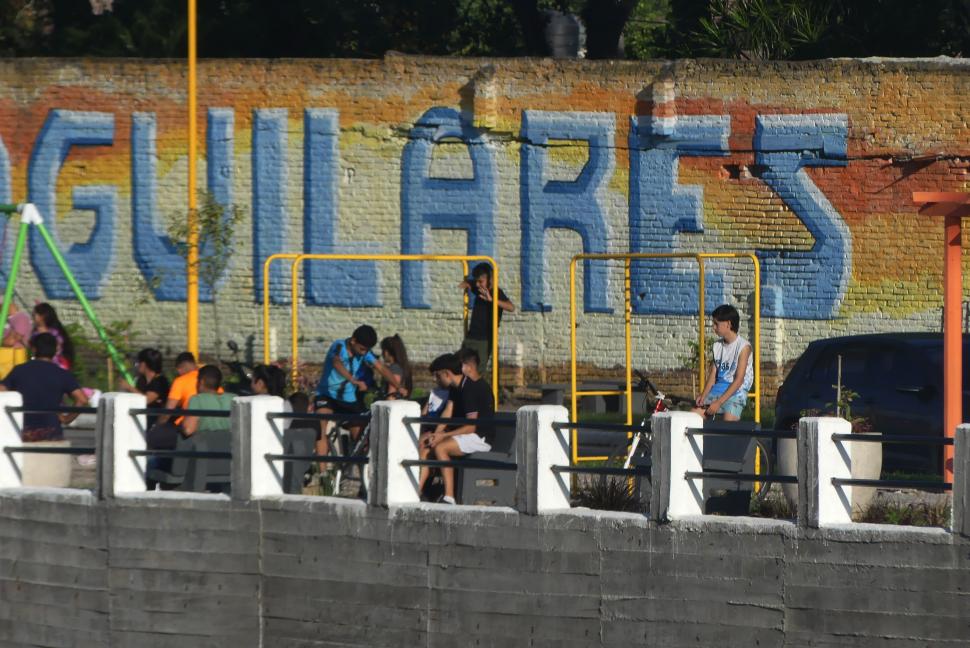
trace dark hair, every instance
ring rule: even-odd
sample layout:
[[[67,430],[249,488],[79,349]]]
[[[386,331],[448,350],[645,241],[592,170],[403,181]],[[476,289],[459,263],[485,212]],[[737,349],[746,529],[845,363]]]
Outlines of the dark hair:
[[[401,386],[410,393],[413,386],[412,370],[404,343],[399,334],[381,339],[380,347],[382,352],[387,352],[394,358],[394,362],[402,368]]]
[[[288,399],[294,413],[305,413],[308,411],[310,402],[308,395],[304,392],[294,392]]]
[[[57,338],[52,334],[46,332],[37,334],[29,341],[36,358],[51,359],[55,356],[57,349]]]
[[[152,371],[156,373],[162,373],[163,356],[159,350],[152,348],[144,348],[136,355],[136,361],[144,364]]]
[[[473,360],[476,367],[480,366],[481,359],[477,351],[469,347],[462,347],[458,353],[459,360],[463,364],[472,360]]]
[[[461,363],[457,355],[453,353],[448,353],[439,356],[433,360],[429,368],[432,373],[442,370],[446,370],[455,375],[461,375]]]
[[[285,391],[286,379],[284,372],[280,367],[273,365],[265,365],[261,364],[255,366],[252,371],[251,380],[253,381],[260,380],[265,384],[270,395],[282,397]]]
[[[352,337],[356,342],[370,349],[374,347],[377,342],[377,334],[374,328],[368,325],[362,325],[354,330]]]
[[[719,322],[730,322],[731,330],[736,333],[739,329],[739,325],[740,317],[737,309],[730,305],[725,304],[717,307],[713,310],[711,316],[712,320]]]
[[[474,266],[472,270],[472,278],[477,280],[481,275],[487,275],[490,280],[492,276],[492,268],[490,264],[486,262],[482,262]]]
[[[199,388],[204,387],[211,390],[216,390],[221,386],[223,377],[222,372],[214,365],[205,365],[198,370],[198,384]]]
[[[176,357],[175,366],[177,367],[181,365],[186,363],[190,363],[195,364],[196,360],[194,355],[190,351],[186,351],[181,353]]]
[[[49,303],[43,302],[35,305],[33,309],[33,313],[40,316],[44,323],[46,329],[56,329],[60,335],[62,341],[61,350],[61,354],[73,364],[75,354],[74,345],[66,329],[59,319],[56,311]],[[50,357],[56,356],[56,343],[55,346],[55,352]]]

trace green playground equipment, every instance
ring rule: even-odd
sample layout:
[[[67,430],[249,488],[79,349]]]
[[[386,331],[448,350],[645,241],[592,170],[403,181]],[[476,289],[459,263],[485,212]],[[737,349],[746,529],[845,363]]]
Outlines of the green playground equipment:
[[[27,239],[29,226],[33,225],[40,233],[46,245],[75,294],[86,315],[96,330],[100,338],[106,347],[113,362],[129,384],[134,385],[135,381],[120,354],[110,339],[43,222],[43,217],[33,203],[0,204],[0,212],[8,217],[20,214],[20,224],[10,270],[0,311],[0,322],[6,322],[13,297],[16,280]]]

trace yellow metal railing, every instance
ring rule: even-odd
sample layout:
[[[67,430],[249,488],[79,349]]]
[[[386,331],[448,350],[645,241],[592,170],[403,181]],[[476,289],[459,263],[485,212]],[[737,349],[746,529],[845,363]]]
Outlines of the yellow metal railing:
[[[755,421],[760,422],[760,337],[760,262],[754,253],[637,253],[595,254],[588,253],[575,255],[570,262],[570,296],[571,421],[578,421],[578,403],[581,396],[626,396],[626,424],[632,426],[633,418],[632,366],[632,315],[631,264],[633,260],[648,259],[692,259],[698,263],[699,271],[698,292],[699,328],[699,390],[703,390],[706,377],[705,333],[706,329],[704,263],[708,259],[751,259],[754,272],[754,327],[752,340],[754,371],[754,390],[748,395],[755,400]],[[576,298],[576,272],[577,262],[586,260],[624,260],[625,390],[579,390],[577,381]],[[578,430],[573,428],[571,436],[572,462],[609,459],[604,456],[578,457]]]
[[[492,306],[492,379],[491,384],[496,406],[498,405],[499,377],[498,297],[499,283],[499,267],[492,257],[481,255],[431,255],[409,254],[318,254],[282,253],[269,256],[265,261],[263,267],[263,296],[264,362],[270,363],[270,266],[276,260],[291,260],[291,326],[292,330],[291,347],[291,371],[295,382],[298,369],[298,356],[299,324],[298,320],[299,272],[302,263],[309,260],[328,261],[410,261],[461,262],[464,276],[468,276],[469,262],[488,262],[492,268],[493,295]],[[469,313],[468,304],[468,290],[463,294],[463,335],[467,330]]]

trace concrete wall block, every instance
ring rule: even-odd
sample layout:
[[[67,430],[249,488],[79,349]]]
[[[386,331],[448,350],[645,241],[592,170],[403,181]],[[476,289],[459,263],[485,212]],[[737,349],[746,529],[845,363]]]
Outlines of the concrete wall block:
[[[565,407],[553,405],[538,405],[518,408],[516,420],[516,453],[518,469],[516,476],[516,508],[521,512],[533,515],[546,511],[566,509],[570,508],[570,478],[568,474],[554,473],[551,468],[558,465],[570,465],[570,434],[568,430],[554,430],[552,424],[569,421],[568,411]]]
[[[703,448],[703,437],[699,435],[687,435],[686,429],[703,427],[703,418],[691,412],[672,412],[659,413],[652,420],[653,443],[652,450],[652,488],[650,514],[652,520],[662,522],[690,516],[702,515],[704,511],[704,500],[701,480],[683,478],[686,472],[698,472],[702,470]]]
[[[370,505],[387,507],[421,502],[417,489],[419,468],[406,468],[400,465],[403,460],[418,460],[418,441],[420,426],[403,424],[404,417],[420,417],[420,406],[414,401],[379,401],[372,405],[369,475],[371,487],[368,496]]]
[[[837,486],[832,483],[833,478],[848,479],[852,478],[851,442],[833,441],[832,434],[846,434],[851,432],[851,424],[843,419],[831,417],[811,417],[800,419],[797,442],[797,461],[799,490],[798,511],[800,526],[817,527],[851,524],[852,498],[851,486]]]
[[[107,393],[102,395],[98,408],[96,436],[98,451],[98,481],[100,497],[111,498],[121,493],[144,492],[146,488],[145,478],[147,457],[130,457],[129,451],[144,451],[146,447],[147,419],[145,415],[132,416],[129,410],[146,408],[145,395],[129,393]]]
[[[21,431],[23,424],[23,414],[19,412],[14,413],[5,411],[9,407],[20,407],[24,404],[20,392],[0,392],[0,489],[21,487],[23,483],[23,454],[2,452],[3,448],[10,447],[14,448],[22,445],[21,436]]]
[[[261,395],[234,398],[232,406],[231,419],[233,448],[232,473],[232,498],[240,502],[254,498],[283,495],[283,480],[284,462],[279,460],[270,462],[264,456],[268,454],[283,455],[283,420],[266,418],[269,413],[283,413],[284,399],[275,396]]]

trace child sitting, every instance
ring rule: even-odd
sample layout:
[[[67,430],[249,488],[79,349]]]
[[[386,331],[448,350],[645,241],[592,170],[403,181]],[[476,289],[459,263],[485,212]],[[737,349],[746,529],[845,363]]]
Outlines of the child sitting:
[[[721,411],[725,421],[738,421],[746,404],[749,391],[753,383],[753,366],[751,360],[752,349],[750,343],[738,334],[740,314],[732,305],[720,305],[711,313],[713,333],[720,338],[713,346],[713,357],[705,388],[696,401],[697,407],[692,411],[706,417],[712,417]]]

